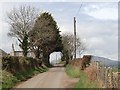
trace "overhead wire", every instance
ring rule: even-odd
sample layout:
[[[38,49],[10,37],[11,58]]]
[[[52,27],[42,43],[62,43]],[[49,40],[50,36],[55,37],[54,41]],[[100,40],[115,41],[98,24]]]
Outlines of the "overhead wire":
[[[82,2],[75,16],[76,18],[78,15],[80,10],[83,5],[83,2]]]

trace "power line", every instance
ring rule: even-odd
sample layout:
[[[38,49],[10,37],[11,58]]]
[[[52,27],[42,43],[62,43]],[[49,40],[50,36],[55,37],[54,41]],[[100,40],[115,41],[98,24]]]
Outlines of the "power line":
[[[83,4],[82,2],[75,16],[76,18],[77,16],[78,15],[81,8]]]

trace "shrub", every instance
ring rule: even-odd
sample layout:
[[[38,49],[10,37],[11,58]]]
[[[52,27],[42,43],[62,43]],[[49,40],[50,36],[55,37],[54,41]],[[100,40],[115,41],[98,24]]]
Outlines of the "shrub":
[[[87,68],[86,69],[85,71],[89,78],[91,80],[95,81],[97,78],[97,67],[95,65],[91,65]]]
[[[32,58],[24,57],[7,56],[6,56],[2,58],[2,65],[3,63],[2,67],[3,73],[3,77],[1,77],[3,81],[1,81],[2,83],[3,89],[7,89],[12,87],[14,86],[16,82],[21,81],[27,80],[27,79],[32,77],[33,75],[44,72],[48,70],[48,68],[44,67],[39,67],[39,64],[37,60]],[[1,72],[2,74],[2,71]]]
[[[16,73],[14,72],[19,71],[19,66],[20,68],[19,63],[19,58],[17,57],[10,56],[6,56],[2,58],[2,69],[4,70],[5,69],[10,72],[12,73]]]
[[[24,57],[10,56],[6,56],[2,58],[2,65],[3,63],[2,67],[3,71],[4,69],[14,74],[19,71],[20,72],[22,72],[26,70],[27,68],[27,70],[30,69],[34,68],[39,67],[38,63],[39,64],[37,60],[29,57]]]

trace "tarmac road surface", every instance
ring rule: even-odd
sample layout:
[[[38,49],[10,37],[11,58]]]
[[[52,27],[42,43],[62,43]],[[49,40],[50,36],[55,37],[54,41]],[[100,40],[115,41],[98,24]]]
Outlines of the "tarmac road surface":
[[[76,78],[70,78],[70,77],[66,75],[65,68],[63,67],[52,67],[54,68],[50,68],[49,71],[42,73],[39,74],[31,78],[24,82],[22,82],[15,86],[14,88],[73,88],[75,84],[79,79],[78,78],[74,79]]]

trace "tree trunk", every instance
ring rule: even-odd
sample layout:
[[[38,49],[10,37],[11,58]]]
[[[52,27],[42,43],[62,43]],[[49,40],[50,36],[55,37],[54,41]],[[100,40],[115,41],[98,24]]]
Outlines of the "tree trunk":
[[[50,63],[49,58],[49,54],[45,53],[43,53],[43,61],[44,65],[47,65],[45,66],[50,67],[51,66]]]
[[[40,56],[41,54],[40,45],[39,47],[38,45],[36,50],[34,50],[35,58],[37,62],[36,66],[37,64],[37,67],[42,66],[42,61]]]

